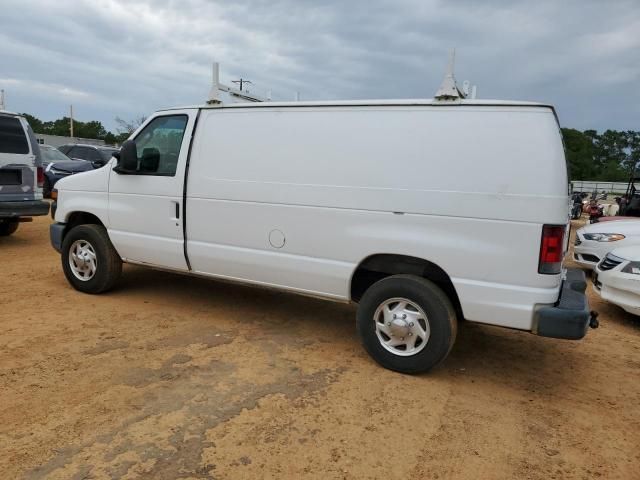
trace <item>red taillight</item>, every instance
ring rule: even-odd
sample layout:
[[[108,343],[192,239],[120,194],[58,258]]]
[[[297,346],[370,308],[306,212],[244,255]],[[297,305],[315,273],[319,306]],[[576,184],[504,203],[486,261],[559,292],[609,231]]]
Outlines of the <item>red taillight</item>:
[[[564,250],[564,241],[563,243],[566,226],[545,225],[543,226],[540,252],[538,273],[545,274],[557,274],[561,272],[561,268]]]
[[[44,184],[44,171],[42,167],[37,167],[37,186],[40,188],[42,188]]]

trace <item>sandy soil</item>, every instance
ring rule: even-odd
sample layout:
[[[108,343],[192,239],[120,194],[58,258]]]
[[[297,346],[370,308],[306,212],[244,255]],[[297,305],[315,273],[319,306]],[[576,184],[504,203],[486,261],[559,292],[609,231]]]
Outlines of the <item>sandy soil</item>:
[[[48,244],[48,217],[23,225],[14,236],[0,239],[0,468],[1,478],[100,479],[378,478],[533,479],[640,479],[640,322],[617,307],[603,303],[591,294],[592,306],[601,312],[601,326],[580,342],[545,339],[526,333],[464,323],[449,359],[430,375],[406,376],[384,370],[367,357],[356,338],[353,307],[280,293],[128,267],[117,290],[99,297],[74,292],[63,277],[59,257]]]

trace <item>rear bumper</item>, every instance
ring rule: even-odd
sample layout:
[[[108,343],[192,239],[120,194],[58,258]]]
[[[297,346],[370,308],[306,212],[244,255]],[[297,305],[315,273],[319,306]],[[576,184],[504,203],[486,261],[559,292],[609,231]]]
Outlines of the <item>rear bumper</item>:
[[[535,311],[533,333],[546,337],[566,339],[582,339],[590,326],[597,326],[596,314],[591,312],[586,295],[586,281],[584,271],[577,269],[568,269],[561,289],[559,301],[554,305],[543,307]]]
[[[37,216],[47,215],[49,212],[49,203],[41,200],[29,200],[27,201],[14,201],[6,202],[0,201],[0,218],[13,218]]]
[[[57,222],[50,225],[50,240],[53,247],[56,251],[60,253],[63,239],[64,232],[67,225],[63,223],[57,223]]]

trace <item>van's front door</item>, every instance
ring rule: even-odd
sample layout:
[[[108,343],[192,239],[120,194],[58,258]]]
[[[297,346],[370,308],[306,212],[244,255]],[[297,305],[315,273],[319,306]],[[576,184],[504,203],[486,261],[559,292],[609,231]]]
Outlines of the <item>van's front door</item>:
[[[191,135],[198,110],[174,110],[155,115],[138,131],[133,139],[137,146],[138,164],[137,172],[121,173],[111,170],[109,181],[109,232],[110,238],[120,255],[126,260],[181,270],[187,270],[183,247],[183,193],[185,169]]]

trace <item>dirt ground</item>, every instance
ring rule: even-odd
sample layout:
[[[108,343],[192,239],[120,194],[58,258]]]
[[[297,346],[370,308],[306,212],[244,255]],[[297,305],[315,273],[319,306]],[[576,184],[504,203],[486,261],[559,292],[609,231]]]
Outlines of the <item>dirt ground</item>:
[[[592,307],[600,312],[601,327],[579,342],[546,339],[522,332],[463,323],[449,359],[429,375],[407,376],[380,369],[360,347],[355,330],[354,307],[280,293],[126,266],[119,288],[100,297],[75,292],[64,279],[58,254],[48,245],[48,218],[40,218],[22,226],[14,236],[0,240],[0,478],[38,479],[197,479],[288,478],[589,479],[640,479],[640,320],[590,294]]]

